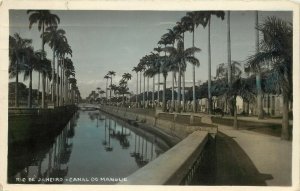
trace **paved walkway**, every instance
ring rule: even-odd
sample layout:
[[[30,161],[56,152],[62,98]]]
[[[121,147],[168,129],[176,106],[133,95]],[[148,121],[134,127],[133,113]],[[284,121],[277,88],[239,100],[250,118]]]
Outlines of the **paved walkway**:
[[[287,186],[291,185],[292,163],[292,141],[284,141],[277,137],[262,134],[250,131],[244,130],[236,130],[231,127],[226,126],[222,125],[218,125],[218,130],[228,136],[233,138],[238,144],[245,152],[253,163],[257,169],[261,174],[267,174],[271,175],[274,179],[266,180],[267,185],[278,186]]]

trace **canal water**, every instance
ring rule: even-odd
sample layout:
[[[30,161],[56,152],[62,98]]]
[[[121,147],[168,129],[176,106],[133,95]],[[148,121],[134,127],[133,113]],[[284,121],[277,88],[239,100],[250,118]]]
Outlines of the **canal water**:
[[[166,149],[161,140],[157,137],[151,134],[139,131],[108,115],[98,111],[78,111],[56,137],[48,137],[37,142],[33,141],[17,145],[9,145],[8,168],[8,183],[33,184],[39,183],[44,184],[115,184],[120,181],[126,181],[126,177],[163,153]]]

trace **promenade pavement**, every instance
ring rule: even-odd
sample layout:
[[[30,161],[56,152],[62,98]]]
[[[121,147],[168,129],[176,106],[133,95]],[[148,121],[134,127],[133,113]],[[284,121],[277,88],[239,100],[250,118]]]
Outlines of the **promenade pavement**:
[[[272,176],[273,178],[266,180],[267,185],[276,186],[287,186],[291,185],[292,163],[292,142],[288,141],[282,140],[278,137],[257,133],[252,131],[244,130],[236,130],[231,127],[222,125],[218,125],[218,130],[228,136],[234,139],[237,143],[244,151],[246,153],[257,169],[261,174],[267,174]]]

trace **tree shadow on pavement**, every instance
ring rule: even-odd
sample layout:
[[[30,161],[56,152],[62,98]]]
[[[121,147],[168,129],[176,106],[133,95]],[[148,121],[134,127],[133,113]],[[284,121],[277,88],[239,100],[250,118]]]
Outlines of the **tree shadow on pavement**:
[[[251,160],[245,152],[237,143],[234,139],[234,137],[230,137],[222,133],[218,132],[215,139],[210,139],[206,148],[204,158],[199,167],[197,175],[193,180],[192,184],[197,185],[221,185],[262,186],[266,186],[266,180],[273,179],[273,176],[269,174],[263,174],[259,172]]]

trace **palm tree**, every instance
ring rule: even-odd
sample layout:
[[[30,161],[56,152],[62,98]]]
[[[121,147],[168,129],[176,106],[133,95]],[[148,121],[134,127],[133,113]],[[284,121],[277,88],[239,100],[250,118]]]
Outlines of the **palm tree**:
[[[160,72],[161,62],[161,58],[160,53],[164,50],[159,46],[156,48],[154,48],[154,51],[158,53],[157,54],[153,54],[153,61],[152,59],[153,63],[153,65],[152,63],[153,68],[156,72],[156,74],[158,75],[158,79],[157,86],[158,84],[157,95],[157,102],[159,107],[160,93]],[[158,44],[162,44],[165,43],[163,39],[161,39],[158,43]]]
[[[164,61],[162,65],[161,66],[161,70],[160,68],[162,75],[163,73],[164,80],[163,85],[163,89],[162,106],[164,112],[168,111],[167,110],[166,103],[166,84],[168,72],[172,70],[173,65],[171,61],[171,57],[165,56],[165,58],[163,58]]]
[[[122,77],[127,83],[130,79],[131,81],[132,75],[129,73],[124,73],[122,76]]]
[[[110,71],[106,74],[109,76],[110,76],[111,81],[110,86],[112,86],[112,77],[116,75],[116,72],[114,71]],[[110,101],[111,99],[111,91],[112,91],[110,88]]]
[[[109,75],[105,75],[104,77],[106,80],[106,100],[108,100],[108,79],[110,79],[110,76]]]
[[[211,113],[212,106],[211,97],[211,51],[210,34],[211,36],[210,30],[211,18],[214,14],[217,18],[221,18],[223,21],[226,13],[223,11],[198,11],[198,17],[201,21],[200,25],[201,24],[205,29],[207,25],[208,27],[208,103],[209,101],[208,108],[208,112]]]
[[[123,105],[124,103],[124,95],[126,92],[127,94],[129,89],[127,88],[127,82],[130,80],[131,80],[132,76],[130,73],[124,73],[122,76],[123,79],[126,83],[124,84],[126,87],[126,89],[123,85],[122,87],[123,83],[122,84],[121,86],[121,82],[120,85],[120,89],[119,87],[120,92],[123,96]]]
[[[129,77],[130,74],[130,79],[131,78],[131,74],[127,73],[125,73],[123,76],[123,80],[122,78],[119,82],[119,86],[117,88],[120,95],[122,95],[122,103],[124,107],[125,101],[125,94],[128,94],[128,90],[129,90],[127,86],[127,82],[128,82],[125,78],[124,80],[124,76],[126,76],[125,74],[129,74],[128,77]]]
[[[48,10],[29,10],[28,9],[27,14],[30,14],[29,19],[29,29],[31,29],[33,24],[36,23],[38,24],[38,30],[41,31],[42,37],[42,50],[44,53],[44,37],[45,27],[52,26],[58,26],[56,25],[60,22],[60,18],[57,15],[53,14]],[[41,103],[42,108],[45,108],[45,75],[42,75],[42,105]]]
[[[256,79],[257,97],[257,103],[258,119],[262,119],[264,118],[264,114],[262,101],[263,95],[261,83],[261,69],[258,65],[255,71],[254,71],[256,74]],[[256,35],[255,33],[256,39],[256,45],[255,43],[256,49],[256,53],[259,53],[259,34],[258,25],[259,27],[258,18],[258,11],[255,11],[255,19]]]
[[[228,57],[228,74],[231,74],[231,42],[230,38],[231,40],[230,33],[230,11],[227,11],[227,47],[228,55],[227,53]],[[231,75],[228,75],[228,85],[231,86],[232,82]]]
[[[223,63],[218,66],[216,73],[216,79],[222,81],[226,81],[227,84],[224,85],[224,84],[221,86],[225,86],[230,89],[233,81],[235,82],[238,78],[239,79],[242,73],[241,67],[241,63],[240,63],[236,61],[232,61],[230,66],[228,68],[227,64],[225,64]],[[235,107],[233,102],[229,102],[232,104],[228,104],[229,108],[231,114],[234,115],[234,107]],[[227,106],[228,101],[228,97],[222,96],[225,97],[225,103]],[[230,78],[227,76],[230,76],[231,82],[229,84],[227,80]],[[227,111],[229,109],[226,107],[223,109]]]
[[[37,57],[38,52],[34,52],[32,47],[27,49],[26,60],[26,68],[24,72],[24,79],[25,81],[28,77],[29,78],[28,95],[28,108],[32,108],[32,74],[33,70],[37,69],[37,67],[39,63],[38,56]]]
[[[140,61],[138,65],[139,68],[140,66],[140,88],[141,86],[141,81],[142,73],[143,75],[146,69],[146,56],[145,56],[141,59],[140,60]],[[145,108],[145,75],[142,76],[144,76],[143,81],[143,96],[142,107]]]
[[[54,76],[55,70],[55,61],[56,51],[57,47],[61,40],[62,41],[67,41],[66,37],[64,35],[66,34],[64,30],[62,29],[57,29],[57,27],[55,26],[49,26],[51,27],[47,27],[45,32],[44,35],[44,43],[48,43],[53,52],[52,69],[52,76]],[[52,102],[54,102],[54,95],[55,89],[54,78],[52,78],[51,85],[52,83],[51,95],[52,93],[51,98]]]
[[[182,20],[178,22],[175,23],[177,24],[173,27],[173,31],[179,35],[181,36],[183,42],[183,46],[184,48],[185,36],[185,32],[188,31],[189,23],[184,21],[186,16],[180,19]],[[174,64],[172,71],[173,71],[172,80],[172,93],[171,110],[173,111],[175,107],[174,96],[174,83],[176,76],[176,72],[178,71],[178,67],[175,65]],[[183,77],[183,89],[185,89],[185,81],[184,76],[185,78],[184,72],[185,74],[185,67],[184,70],[182,77]],[[183,97],[183,101],[185,104],[185,97]],[[185,106],[184,109],[183,107],[184,111],[185,111]]]
[[[198,16],[200,15],[199,13],[201,12],[188,12],[186,16],[181,19],[182,23],[184,23],[183,25],[187,26],[187,31],[188,29],[191,33],[192,31],[192,45],[194,48],[195,44],[194,45],[195,39],[194,34],[195,32],[195,28],[198,27],[199,24],[203,22],[203,18]],[[195,69],[196,65],[198,68],[200,65],[201,64],[195,65],[193,63],[193,74],[192,72],[193,80],[193,112],[196,112],[196,101],[195,84]]]
[[[18,81],[19,69],[21,65],[25,64],[26,50],[31,47],[30,46],[32,41],[29,39],[22,39],[18,33],[15,33],[14,36],[9,36],[9,56],[10,64],[9,69],[10,77],[16,77],[15,94],[15,107],[19,107],[18,90]]]
[[[177,46],[176,48],[172,47],[167,47],[164,49],[168,52],[169,52],[171,59],[173,63],[177,64],[179,72],[179,76],[181,76],[182,69],[184,66],[186,61],[187,62],[197,65],[199,64],[199,61],[194,55],[195,52],[199,52],[200,50],[199,48],[193,47],[186,49],[184,49],[182,40],[180,40],[177,42]],[[181,77],[179,77],[178,80],[178,97],[177,95],[178,100],[178,104],[176,110],[178,112],[182,111],[181,110]]]
[[[32,48],[30,51],[30,52],[27,57],[28,61],[26,62],[26,66],[27,70],[25,70],[24,77],[24,79],[29,78],[28,105],[29,108],[32,108],[32,74],[33,70],[37,71],[40,73],[44,72],[48,74],[51,72],[51,63],[49,68],[49,60],[47,59],[41,59],[46,56],[42,55],[44,54],[44,52],[38,51],[34,52]]]
[[[116,94],[118,90],[118,89],[117,85],[113,84],[111,84],[110,87],[110,91],[113,91],[115,96],[116,96]],[[111,102],[111,97],[110,100]]]
[[[60,40],[57,46],[57,58],[60,59],[60,63],[58,60],[57,65],[57,83],[61,82],[59,83],[61,84],[57,84],[56,89],[56,96],[57,94],[56,105],[58,106],[63,104],[63,91],[62,93],[63,87],[63,73],[65,66],[65,56],[68,54],[72,56],[72,50],[70,46],[66,40],[62,39],[63,40]],[[60,79],[61,79],[59,82],[59,66],[61,66],[61,72]],[[60,91],[58,90],[61,89]]]
[[[71,104],[74,104],[74,95],[77,88],[78,90],[77,84],[77,80],[74,78],[69,78],[70,90],[70,96]]]
[[[282,126],[281,139],[290,139],[289,126],[289,103],[292,99],[293,92],[292,85],[292,63],[293,57],[292,52],[292,41],[293,33],[292,24],[284,21],[275,17],[268,17],[257,29],[262,32],[263,38],[260,43],[259,49],[260,51],[255,54],[248,59],[248,66],[253,72],[258,71],[262,67],[266,65],[271,65],[273,77],[271,79],[275,87],[276,94],[281,94],[283,98],[283,104],[282,111],[283,115],[282,120]]]
[[[64,102],[67,103],[69,102],[68,97],[68,81],[70,80],[68,80],[70,76],[76,77],[75,76],[75,70],[72,60],[70,58],[66,57],[64,60],[64,70],[63,74],[64,78],[64,86],[63,90],[64,92],[63,94],[64,98]]]
[[[139,95],[138,88],[138,72],[140,72],[140,67],[138,66],[135,67],[134,66],[132,71],[136,72],[137,76],[136,92],[136,107],[138,107],[138,93]]]

